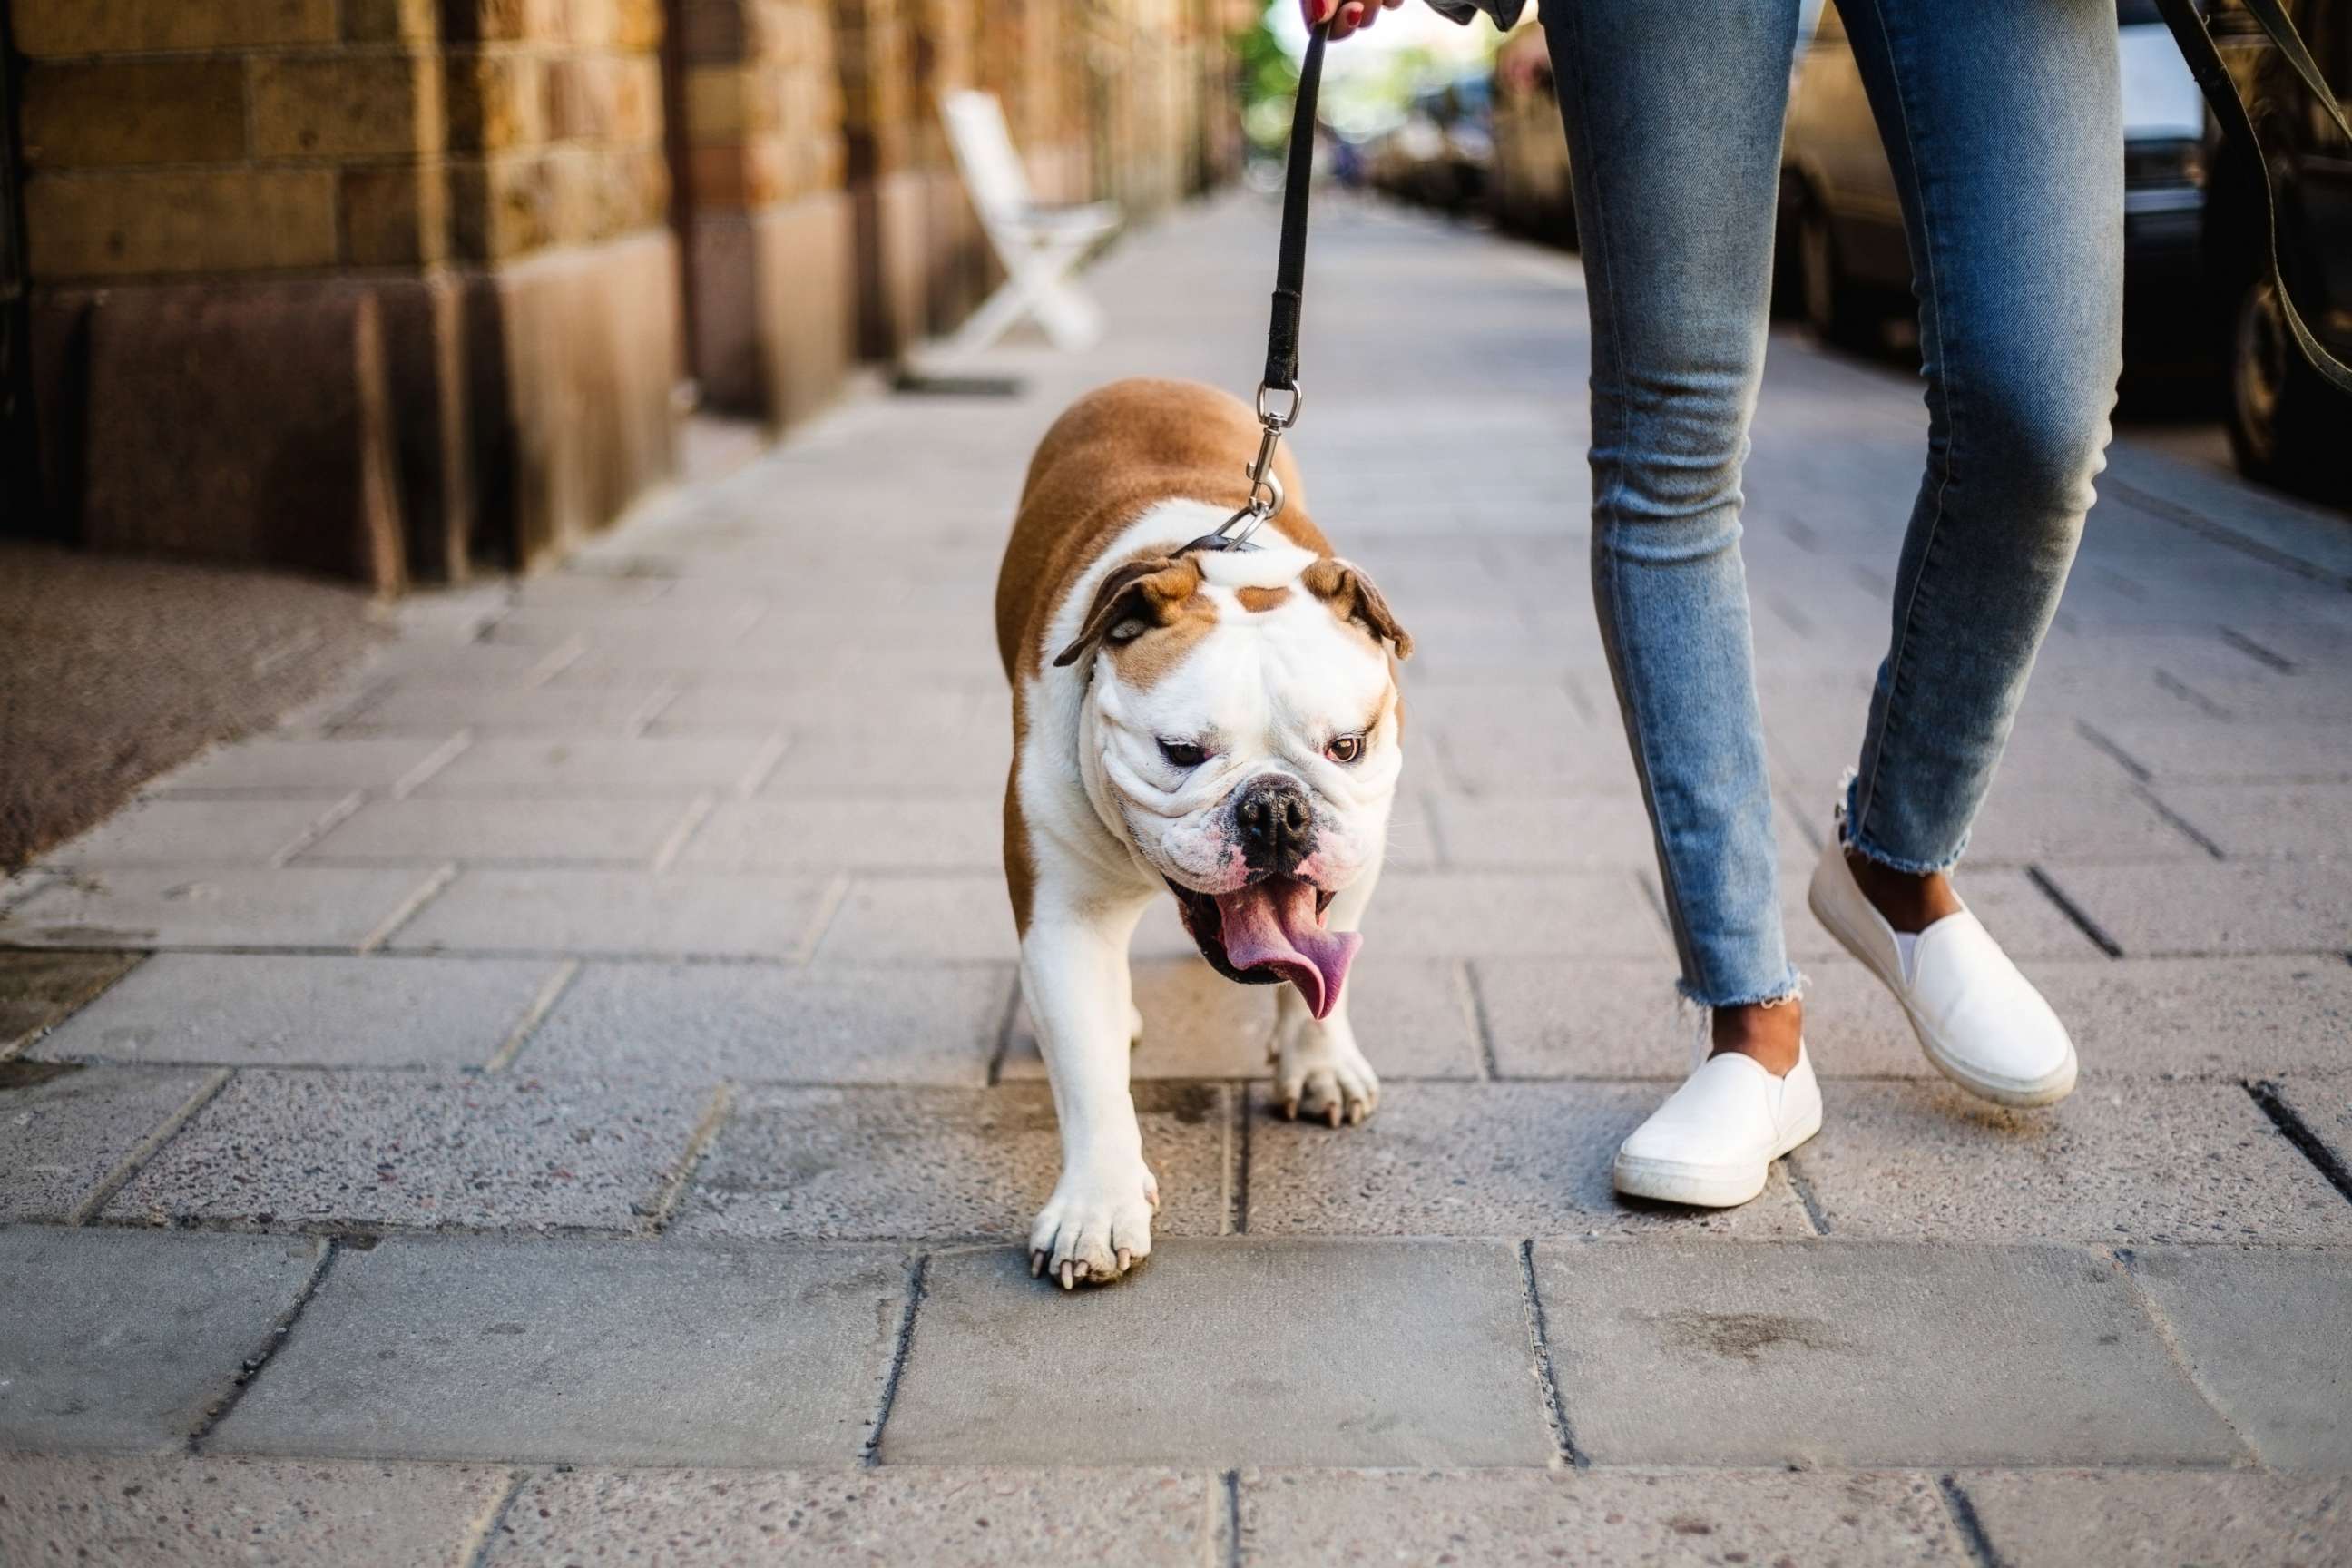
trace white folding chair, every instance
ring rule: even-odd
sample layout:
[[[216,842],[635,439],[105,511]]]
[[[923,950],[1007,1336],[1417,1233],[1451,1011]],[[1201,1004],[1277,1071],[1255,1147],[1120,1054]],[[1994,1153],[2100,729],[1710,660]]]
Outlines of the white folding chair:
[[[1100,307],[1071,285],[1070,279],[1090,250],[1119,226],[1120,215],[1115,203],[1046,208],[1036,204],[996,96],[983,91],[958,90],[943,94],[940,109],[955,160],[985,234],[1007,272],[1007,279],[961,327],[946,346],[954,353],[974,353],[993,343],[1025,316],[1034,318],[1058,349],[1071,353],[1098,342],[1103,327]]]

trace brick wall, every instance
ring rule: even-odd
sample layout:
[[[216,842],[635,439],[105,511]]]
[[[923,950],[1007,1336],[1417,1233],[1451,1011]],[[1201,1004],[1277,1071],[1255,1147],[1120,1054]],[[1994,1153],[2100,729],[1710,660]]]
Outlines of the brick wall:
[[[692,364],[707,405],[784,425],[822,405],[838,387],[851,357],[850,214],[843,190],[845,165],[841,93],[831,14],[825,0],[682,0],[680,80],[672,100],[682,114],[687,186],[681,206],[692,277]]]
[[[959,321],[998,279],[935,113],[940,92],[974,84],[997,91],[1045,200],[1119,199],[1139,217],[1220,176],[1215,129],[1231,120],[1223,36],[1240,0],[4,0],[17,47],[37,447],[47,528],[88,544],[272,561],[393,586],[544,559],[611,520],[673,468],[676,383],[692,374],[709,405],[785,426],[834,395],[856,356],[890,360]]]
[[[268,559],[381,584],[462,575],[477,562],[526,563],[606,521],[671,466],[670,389],[678,367],[659,68],[661,0],[9,0],[23,81],[24,197],[46,491],[73,536],[93,544]],[[596,312],[567,332],[556,316]]]

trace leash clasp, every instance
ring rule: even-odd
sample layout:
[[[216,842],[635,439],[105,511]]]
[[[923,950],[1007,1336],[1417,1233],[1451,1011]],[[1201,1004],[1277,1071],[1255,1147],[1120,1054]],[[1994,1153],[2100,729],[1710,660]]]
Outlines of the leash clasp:
[[[1253,536],[1265,522],[1282,512],[1286,500],[1285,487],[1272,467],[1284,433],[1296,423],[1303,405],[1303,391],[1295,384],[1287,390],[1290,399],[1287,409],[1276,410],[1269,406],[1270,387],[1261,383],[1256,395],[1256,410],[1263,429],[1256,455],[1244,469],[1251,486],[1247,501],[1214,530],[1181,548],[1179,554],[1195,552],[1251,549]]]

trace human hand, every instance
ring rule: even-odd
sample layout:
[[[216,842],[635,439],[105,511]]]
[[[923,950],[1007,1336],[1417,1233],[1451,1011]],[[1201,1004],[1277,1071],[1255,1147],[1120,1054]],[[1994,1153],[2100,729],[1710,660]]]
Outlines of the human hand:
[[[1302,15],[1310,29],[1328,18],[1330,22],[1328,37],[1332,42],[1343,39],[1354,32],[1370,27],[1382,9],[1397,9],[1404,0],[1301,0]]]

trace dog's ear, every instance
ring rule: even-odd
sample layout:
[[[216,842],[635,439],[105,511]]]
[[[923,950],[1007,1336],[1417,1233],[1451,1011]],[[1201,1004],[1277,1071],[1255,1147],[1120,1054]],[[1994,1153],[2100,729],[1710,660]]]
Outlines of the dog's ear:
[[[1171,624],[1201,586],[1201,573],[1192,559],[1151,556],[1124,563],[1105,575],[1076,638],[1052,661],[1056,668],[1067,667],[1089,657],[1103,645],[1122,646],[1153,629]]]
[[[1339,618],[1360,627],[1376,641],[1390,644],[1400,660],[1412,657],[1412,640],[1397,621],[1387,602],[1370,577],[1349,563],[1337,558],[1318,559],[1302,573],[1300,582],[1313,594],[1326,602]]]

